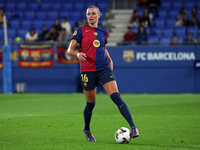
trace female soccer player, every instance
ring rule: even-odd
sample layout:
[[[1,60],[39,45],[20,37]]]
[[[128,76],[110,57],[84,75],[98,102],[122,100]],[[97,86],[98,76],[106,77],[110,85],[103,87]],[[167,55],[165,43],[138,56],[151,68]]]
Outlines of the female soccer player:
[[[106,46],[108,35],[108,31],[98,25],[98,20],[101,16],[99,8],[95,6],[91,6],[87,9],[86,13],[88,24],[80,27],[73,33],[71,42],[67,52],[69,56],[70,55],[76,56],[81,62],[81,67],[80,65],[82,82],[86,99],[86,105],[84,111],[84,121],[85,123],[84,132],[88,142],[96,142],[96,141],[90,130],[90,122],[92,115],[92,111],[95,105],[96,97],[96,93],[95,88],[97,85],[98,81],[100,81],[108,94],[113,101],[118,107],[122,115],[128,122],[131,128],[131,137],[134,138],[139,136],[139,133],[134,123],[130,112],[126,104],[120,96],[113,72],[113,63],[106,48]],[[74,49],[79,42],[82,48],[82,52],[78,52]]]

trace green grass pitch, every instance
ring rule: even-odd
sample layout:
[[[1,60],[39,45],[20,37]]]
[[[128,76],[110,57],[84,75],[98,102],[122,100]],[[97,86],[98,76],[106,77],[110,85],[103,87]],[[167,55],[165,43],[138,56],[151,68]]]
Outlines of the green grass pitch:
[[[83,94],[18,94],[8,95],[0,94],[0,150],[84,150],[172,150],[195,150],[200,149],[200,94],[120,94],[129,107],[133,117],[134,121],[138,128],[140,133],[140,137],[131,140],[130,144],[119,144],[115,141],[114,134],[117,129],[122,126],[129,127],[126,121],[120,114],[114,103],[110,100],[108,95],[104,94],[97,94],[97,100],[95,108],[93,112],[93,117],[91,123],[91,130],[97,141],[96,143],[91,143],[87,142],[82,130],[83,130],[83,110],[85,106],[85,98]]]

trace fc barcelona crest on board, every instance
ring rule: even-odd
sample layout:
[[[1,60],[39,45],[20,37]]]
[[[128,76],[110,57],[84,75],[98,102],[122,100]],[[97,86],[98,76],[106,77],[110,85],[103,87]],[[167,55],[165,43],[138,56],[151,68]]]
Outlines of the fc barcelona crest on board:
[[[130,63],[133,62],[134,58],[134,51],[132,50],[124,50],[123,53],[123,58],[124,62]]]

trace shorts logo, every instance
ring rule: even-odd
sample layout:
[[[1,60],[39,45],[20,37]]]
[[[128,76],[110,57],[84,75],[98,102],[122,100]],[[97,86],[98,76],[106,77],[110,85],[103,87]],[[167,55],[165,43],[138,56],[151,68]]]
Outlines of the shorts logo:
[[[84,86],[87,87],[87,83],[84,83]]]
[[[93,41],[93,46],[95,47],[99,47],[100,45],[100,41],[96,40]]]
[[[77,35],[77,31],[76,30],[73,34],[73,36]]]
[[[123,53],[123,60],[128,63],[129,63],[133,62],[134,58],[134,51],[132,50],[124,50]]]
[[[96,32],[93,33],[95,34],[93,35],[98,36],[98,33]]]

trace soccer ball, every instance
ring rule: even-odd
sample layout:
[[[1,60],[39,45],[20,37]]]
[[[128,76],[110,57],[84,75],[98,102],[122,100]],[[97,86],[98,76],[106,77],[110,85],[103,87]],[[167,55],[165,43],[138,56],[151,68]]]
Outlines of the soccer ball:
[[[129,129],[125,127],[122,127],[118,129],[115,133],[115,138],[117,142],[121,144],[124,143],[129,143],[131,140],[130,134],[130,130]]]

